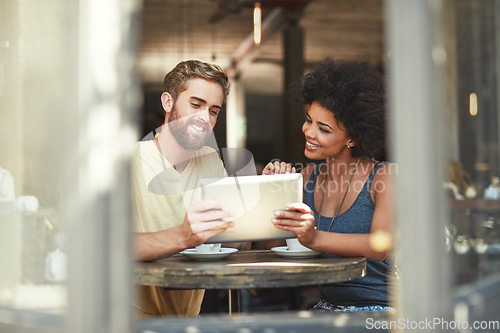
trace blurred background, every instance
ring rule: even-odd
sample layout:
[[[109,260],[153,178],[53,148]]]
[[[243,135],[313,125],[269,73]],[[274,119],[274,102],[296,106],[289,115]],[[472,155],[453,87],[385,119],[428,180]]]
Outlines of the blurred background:
[[[383,1],[377,0],[345,1],[329,0],[260,1],[262,13],[261,42],[258,46],[254,43],[254,0],[228,0],[148,1],[143,2],[141,17],[141,34],[138,57],[144,101],[143,114],[143,130],[148,133],[154,125],[162,124],[165,115],[157,97],[161,94],[163,76],[182,59],[194,58],[218,64],[227,71],[232,81],[233,93],[227,104],[228,110],[219,118],[215,133],[220,147],[246,147],[254,154],[255,162],[264,164],[275,158],[296,162],[304,162],[303,152],[296,147],[304,145],[300,132],[304,116],[301,106],[294,102],[290,87],[296,81],[317,62],[329,57],[364,61],[372,64],[382,71],[384,67],[384,36]]]

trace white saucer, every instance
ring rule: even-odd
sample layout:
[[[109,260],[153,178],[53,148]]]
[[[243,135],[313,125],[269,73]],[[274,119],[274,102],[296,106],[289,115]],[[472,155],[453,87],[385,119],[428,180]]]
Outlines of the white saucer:
[[[224,258],[236,252],[238,252],[238,249],[232,248],[221,248],[220,252],[204,253],[198,253],[195,248],[190,248],[192,249],[187,249],[181,252],[180,253],[186,256],[191,259],[199,261],[203,261],[216,260]]]
[[[287,246],[282,246],[280,247],[275,247],[271,249],[272,251],[281,256],[287,258],[310,258],[315,257],[321,254],[321,252],[315,251],[314,250],[296,251],[289,250]]]

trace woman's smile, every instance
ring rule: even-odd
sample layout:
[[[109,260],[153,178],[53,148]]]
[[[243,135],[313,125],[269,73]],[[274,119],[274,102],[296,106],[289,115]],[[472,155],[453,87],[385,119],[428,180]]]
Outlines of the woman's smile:
[[[308,150],[313,151],[318,149],[322,147],[321,146],[316,144],[314,144],[308,141],[306,141],[306,146],[304,147]]]

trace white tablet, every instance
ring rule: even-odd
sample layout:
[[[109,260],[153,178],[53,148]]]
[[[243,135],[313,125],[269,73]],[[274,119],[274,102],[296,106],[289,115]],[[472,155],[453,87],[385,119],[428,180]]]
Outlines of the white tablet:
[[[275,228],[271,221],[274,216],[274,209],[284,209],[288,203],[297,202],[302,202],[303,192],[303,182],[301,173],[288,174],[253,176],[246,176],[219,178],[206,178],[200,180],[203,199],[213,199],[222,201],[225,207],[232,210],[235,214],[233,227],[209,239],[206,243],[253,241],[292,238],[297,236],[293,233]]]

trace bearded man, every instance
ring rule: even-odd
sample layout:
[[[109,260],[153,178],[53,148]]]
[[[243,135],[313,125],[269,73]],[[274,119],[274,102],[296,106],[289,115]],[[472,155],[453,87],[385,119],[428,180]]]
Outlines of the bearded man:
[[[223,104],[229,92],[229,82],[226,75],[219,66],[194,60],[188,60],[180,63],[165,76],[161,101],[165,114],[165,120],[160,132],[143,141],[138,142],[132,161],[132,174],[133,206],[135,226],[135,245],[136,261],[153,261],[169,256],[185,249],[195,247],[203,243],[209,238],[232,226],[232,222],[224,221],[232,215],[228,210],[223,209],[220,202],[208,200],[202,201],[198,181],[202,178],[223,177],[228,176],[216,151],[207,144],[213,136],[212,132]],[[198,315],[205,290],[173,290],[152,286],[139,286],[138,302],[135,306],[141,316]]]

